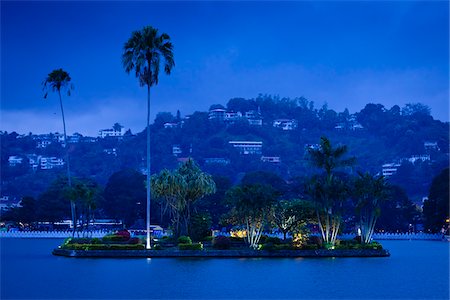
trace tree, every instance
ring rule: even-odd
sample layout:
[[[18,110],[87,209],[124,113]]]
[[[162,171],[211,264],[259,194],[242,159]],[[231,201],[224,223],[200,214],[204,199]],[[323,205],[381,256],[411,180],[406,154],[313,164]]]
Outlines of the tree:
[[[163,198],[166,204],[166,207],[170,209],[172,220],[174,226],[175,236],[185,235],[189,235],[191,214],[193,205],[200,199],[208,195],[215,193],[216,187],[214,181],[210,175],[201,171],[197,164],[191,158],[188,161],[179,166],[179,168],[173,172],[166,170],[161,171],[158,175],[154,175],[151,182],[153,191],[155,196]]]
[[[66,162],[67,170],[68,186],[71,187],[70,162],[69,155],[69,151],[67,143],[67,139],[65,119],[63,106],[61,94],[61,90],[66,90],[69,97],[73,88],[73,87],[69,73],[68,73],[62,69],[57,69],[48,74],[47,78],[43,81],[42,85],[45,92],[44,98],[47,98],[48,94],[48,90],[50,89],[54,92],[58,92],[63,123],[64,135],[64,144],[66,152]],[[75,224],[75,204],[72,200],[71,205],[72,222]],[[74,236],[75,232],[75,227],[74,225],[72,236]]]
[[[304,232],[306,225],[311,222],[314,217],[314,208],[309,201],[295,200],[288,201],[286,200],[281,200],[276,203],[273,208],[271,213],[272,215],[272,221],[275,226],[283,233],[283,239],[286,240],[287,233],[291,233],[291,234]]]
[[[432,184],[430,188],[428,199],[424,202],[423,211],[425,222],[425,228],[433,232],[438,232],[442,227],[445,223],[445,220],[449,218],[449,168],[446,168],[438,175],[434,178]]]
[[[270,214],[272,206],[275,202],[278,196],[275,190],[271,186],[265,185],[255,184],[253,185],[249,185],[237,186],[229,190],[226,195],[227,199],[233,206],[231,213],[231,218],[233,223],[244,226],[246,230],[246,235],[245,239],[250,248],[256,249],[264,228],[269,222]]]
[[[147,241],[146,248],[150,250],[150,206],[151,196],[150,179],[151,175],[150,154],[150,88],[158,83],[159,72],[162,63],[166,74],[169,75],[175,64],[173,54],[173,46],[168,35],[165,33],[159,34],[157,29],[150,26],[145,26],[139,31],[134,31],[129,39],[124,46],[122,60],[125,71],[129,73],[134,70],[141,86],[147,86],[147,124],[146,128],[147,134],[147,225]]]
[[[321,137],[320,147],[317,149],[309,148],[308,151],[310,163],[315,166],[325,171],[325,176],[317,176],[312,178],[307,189],[310,196],[316,204],[316,212],[320,230],[323,238],[325,242],[334,245],[340,228],[343,202],[348,195],[348,188],[345,181],[334,174],[335,169],[341,167],[352,166],[355,161],[354,157],[348,158],[344,158],[348,148],[344,145],[339,145],[334,148],[326,137]]]
[[[334,246],[336,241],[337,236],[341,228],[342,216],[344,208],[344,202],[348,196],[348,186],[346,181],[334,175],[329,176],[314,176],[308,184],[307,189],[307,193],[314,202],[316,215],[323,240],[329,246]]]
[[[381,213],[381,203],[388,199],[388,192],[389,188],[384,176],[373,176],[368,173],[359,173],[359,177],[354,181],[353,188],[353,194],[356,212],[359,217],[359,224],[361,231],[361,243],[370,243],[375,228],[376,222]]]
[[[135,170],[127,169],[115,173],[110,177],[104,191],[104,198],[101,206],[107,215],[117,220],[122,220],[126,226],[130,226],[139,218],[143,217],[144,211],[145,213],[144,202],[146,193],[145,188],[145,176]]]

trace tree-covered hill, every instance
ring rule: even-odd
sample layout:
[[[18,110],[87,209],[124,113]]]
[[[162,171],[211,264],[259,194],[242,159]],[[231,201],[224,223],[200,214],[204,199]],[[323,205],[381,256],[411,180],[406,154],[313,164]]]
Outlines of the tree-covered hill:
[[[228,177],[231,183],[238,183],[245,173],[256,171],[273,172],[288,181],[310,175],[318,171],[313,169],[305,158],[306,148],[316,146],[321,136],[326,136],[335,144],[344,144],[348,146],[349,154],[357,158],[357,163],[351,173],[358,170],[381,174],[383,163],[398,163],[398,171],[388,179],[403,187],[411,199],[418,203],[428,192],[432,178],[448,165],[449,139],[449,123],[433,119],[427,106],[420,104],[409,104],[402,108],[398,106],[387,108],[380,104],[368,104],[359,112],[351,115],[348,110],[337,112],[324,105],[317,109],[313,102],[303,98],[282,98],[265,95],[260,95],[253,99],[233,98],[224,105],[218,104],[212,105],[209,112],[196,112],[189,116],[182,117],[180,113],[160,112],[151,127],[151,158],[152,174],[164,168],[174,169],[184,157],[192,157],[208,173]],[[146,134],[145,130],[134,135],[129,131],[120,138],[97,138],[82,137],[69,145],[72,172],[75,177],[95,179],[103,187],[113,173],[125,169],[145,170],[145,152]],[[32,134],[21,136],[15,133],[1,133],[1,160],[2,194],[13,197],[36,196],[44,191],[57,175],[64,172],[63,168],[47,170],[37,169],[33,171],[29,166],[32,155],[64,157],[64,149],[59,142],[54,142],[43,148],[38,148],[39,138]],[[260,151],[255,154],[246,154],[231,145],[229,141],[244,141],[263,142]],[[23,158],[22,163],[11,165],[8,160],[13,156]],[[430,158],[423,161],[410,162],[413,155]]]

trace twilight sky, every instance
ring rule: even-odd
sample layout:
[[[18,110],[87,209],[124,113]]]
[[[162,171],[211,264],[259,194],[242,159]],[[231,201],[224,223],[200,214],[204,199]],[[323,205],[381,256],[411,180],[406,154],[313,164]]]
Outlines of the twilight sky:
[[[167,111],[175,114],[178,108],[183,116],[197,110],[206,111],[211,104],[220,103],[224,105],[233,97],[254,98],[260,93],[291,97],[305,96],[319,107],[326,102],[330,108],[341,111],[348,107],[351,113],[359,111],[369,102],[380,103],[388,107],[419,101],[430,106],[434,117],[443,121],[449,121],[449,5],[447,1],[422,2],[414,1],[373,2],[369,1],[351,2],[328,1],[324,2],[147,2],[69,2],[63,1],[43,2],[1,1],[1,117],[0,130],[40,133],[63,131],[57,95],[53,93],[44,101],[41,83],[49,72],[61,67],[70,73],[75,87],[72,97],[63,97],[68,132],[96,136],[99,129],[111,127],[116,121],[135,132],[141,131],[145,127],[146,109],[146,89],[140,88],[136,77],[125,73],[121,61],[122,47],[133,31],[151,25],[170,35],[174,48],[176,66],[170,76],[161,73],[159,85],[152,90],[152,113]]]

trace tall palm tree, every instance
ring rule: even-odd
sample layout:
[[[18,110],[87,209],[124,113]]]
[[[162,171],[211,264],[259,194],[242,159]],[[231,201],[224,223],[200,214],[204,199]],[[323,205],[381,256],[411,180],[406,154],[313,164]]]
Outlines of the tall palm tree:
[[[308,151],[311,164],[325,171],[325,178],[313,177],[308,189],[309,193],[316,203],[316,212],[323,239],[327,243],[334,245],[341,223],[341,213],[342,203],[347,196],[347,187],[344,181],[334,175],[334,169],[341,167],[352,166],[355,161],[354,157],[348,158],[344,158],[348,150],[345,145],[339,145],[334,148],[329,139],[325,137],[321,137],[320,147],[317,149],[309,149]]]
[[[66,162],[67,170],[68,186],[70,190],[72,186],[70,171],[69,149],[68,151],[66,128],[65,119],[61,93],[61,90],[66,91],[68,96],[70,96],[73,89],[73,85],[69,73],[60,68],[53,71],[47,75],[46,79],[42,82],[43,88],[45,92],[44,98],[46,99],[48,95],[48,91],[50,90],[58,93],[59,98],[62,117],[64,133],[64,145],[66,152]],[[71,200],[71,213],[73,225],[73,229],[72,236],[74,236],[76,227],[75,212],[75,200]]]
[[[147,229],[147,239],[146,248],[150,250],[150,212],[151,190],[150,177],[151,177],[150,148],[150,88],[154,85],[158,85],[158,78],[160,69],[162,64],[165,72],[168,76],[175,64],[173,54],[173,46],[168,35],[164,33],[159,34],[157,29],[150,26],[145,26],[139,31],[134,31],[129,39],[124,45],[122,58],[122,62],[126,72],[129,73],[134,70],[136,76],[139,80],[140,86],[147,86],[147,124],[146,128],[147,134]]]

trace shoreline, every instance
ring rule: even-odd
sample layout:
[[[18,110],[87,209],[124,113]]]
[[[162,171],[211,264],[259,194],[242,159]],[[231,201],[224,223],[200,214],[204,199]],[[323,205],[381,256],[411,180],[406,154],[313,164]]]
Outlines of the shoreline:
[[[385,249],[376,250],[372,249],[335,250],[317,249],[319,250],[279,250],[275,251],[257,250],[246,249],[242,250],[205,250],[201,251],[195,250],[70,250],[57,248],[53,250],[52,254],[56,256],[61,256],[75,258],[299,258],[303,257],[316,258],[345,257],[390,257],[389,251]]]

